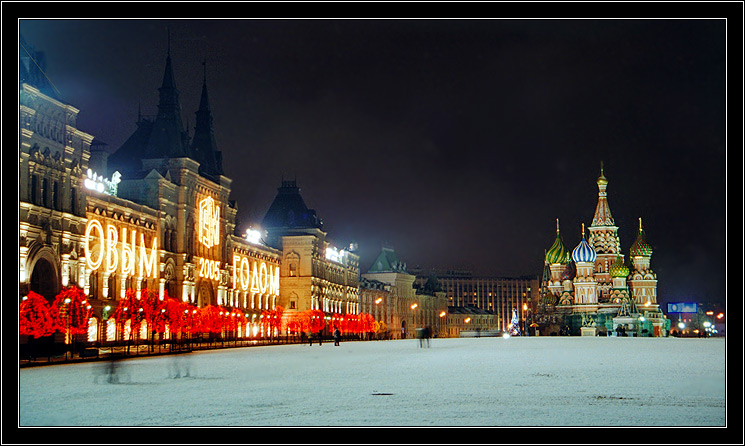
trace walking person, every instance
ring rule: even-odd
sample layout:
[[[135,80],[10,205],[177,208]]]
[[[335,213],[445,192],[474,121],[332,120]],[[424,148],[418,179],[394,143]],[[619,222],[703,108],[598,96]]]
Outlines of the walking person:
[[[309,342],[309,346],[312,346],[313,337],[313,333],[311,332],[309,332],[308,335]]]
[[[318,334],[319,346],[323,345],[322,344],[322,330],[319,330]]]
[[[338,328],[337,327],[334,331],[334,344],[335,346],[339,346],[339,345],[341,334]]]

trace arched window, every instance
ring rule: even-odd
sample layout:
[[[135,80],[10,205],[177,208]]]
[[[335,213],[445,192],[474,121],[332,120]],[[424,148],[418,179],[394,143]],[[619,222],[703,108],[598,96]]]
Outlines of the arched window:
[[[116,322],[115,318],[110,318],[107,320],[106,329],[106,341],[115,341],[116,339]]]
[[[90,317],[88,323],[88,334],[87,338],[88,342],[96,342],[98,339],[98,320],[94,317]]]

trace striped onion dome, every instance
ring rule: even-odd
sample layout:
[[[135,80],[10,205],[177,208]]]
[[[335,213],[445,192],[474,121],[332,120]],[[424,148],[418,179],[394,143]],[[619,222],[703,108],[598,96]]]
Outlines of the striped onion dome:
[[[582,239],[580,243],[575,248],[572,253],[572,257],[575,262],[594,262],[597,257],[595,250],[589,245],[584,236],[584,223],[582,226]]]
[[[641,218],[639,218],[639,232],[637,237],[635,241],[632,245],[630,249],[631,256],[641,256],[650,257],[652,254],[652,249],[650,245],[644,240],[644,235],[641,222]]]
[[[559,228],[559,221],[557,218],[556,223],[556,238],[554,242],[550,248],[546,253],[545,260],[547,264],[564,264],[568,263],[569,259],[569,254],[564,245],[560,235]]]
[[[629,269],[624,263],[619,254],[616,259],[615,263],[609,267],[609,272],[612,277],[627,277],[629,274]]]
[[[559,234],[557,233],[556,239],[551,247],[546,254],[546,262],[549,264],[564,264],[568,262],[568,252],[564,246]]]

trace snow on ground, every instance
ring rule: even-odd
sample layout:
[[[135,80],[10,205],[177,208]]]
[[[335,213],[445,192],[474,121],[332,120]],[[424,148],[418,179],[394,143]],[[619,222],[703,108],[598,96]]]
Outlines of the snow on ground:
[[[321,345],[283,345],[204,351],[187,354],[120,360],[120,384],[110,384],[98,374],[106,362],[31,367],[19,370],[19,426],[637,426],[725,426],[725,339],[558,337],[507,338],[432,339],[430,348],[419,348],[417,339],[343,343],[337,347],[331,342]],[[190,372],[188,377],[173,378],[176,369]]]

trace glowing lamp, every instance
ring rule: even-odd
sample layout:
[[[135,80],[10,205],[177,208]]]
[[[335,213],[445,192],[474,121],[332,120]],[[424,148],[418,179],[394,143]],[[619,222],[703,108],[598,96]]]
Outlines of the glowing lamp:
[[[261,240],[261,231],[254,229],[250,228],[246,231],[245,238],[245,239],[251,243],[255,244],[259,244]]]
[[[679,322],[681,323],[678,323],[678,327],[681,329],[684,329],[685,328],[685,324],[683,322]]]
[[[506,332],[503,334],[503,338],[505,339],[509,339],[510,338],[510,334]]]

